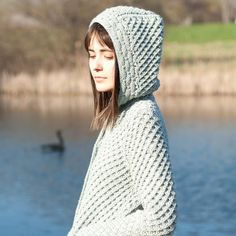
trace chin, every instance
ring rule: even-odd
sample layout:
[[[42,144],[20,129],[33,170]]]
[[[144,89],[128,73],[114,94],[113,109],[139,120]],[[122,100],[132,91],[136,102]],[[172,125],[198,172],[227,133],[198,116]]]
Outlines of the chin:
[[[100,92],[108,92],[113,90],[110,88],[106,88],[96,87],[97,91]]]

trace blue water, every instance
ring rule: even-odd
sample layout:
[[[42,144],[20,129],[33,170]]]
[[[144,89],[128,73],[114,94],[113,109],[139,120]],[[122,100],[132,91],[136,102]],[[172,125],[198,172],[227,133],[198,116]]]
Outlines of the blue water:
[[[72,224],[74,213],[82,186],[97,133],[89,131],[89,126],[92,115],[92,101],[88,98],[57,98],[45,99],[29,98],[13,99],[0,97],[0,235],[9,236],[59,236],[66,235]],[[234,108],[236,98],[173,98],[165,100],[160,99],[159,103],[164,115],[168,130],[170,145],[170,155],[177,196],[178,211],[177,227],[174,236],[231,236],[236,235],[236,135],[236,112]],[[63,155],[41,153],[40,144],[56,141],[55,132],[59,127],[62,131],[66,142],[66,151]]]

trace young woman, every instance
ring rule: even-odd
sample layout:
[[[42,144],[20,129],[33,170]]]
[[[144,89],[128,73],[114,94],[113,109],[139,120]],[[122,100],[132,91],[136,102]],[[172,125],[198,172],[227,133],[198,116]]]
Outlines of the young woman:
[[[173,235],[176,223],[176,210],[177,206],[169,156],[168,136],[163,117],[152,93],[160,86],[157,76],[160,64],[163,36],[163,21],[161,17],[153,12],[138,8],[125,6],[119,6],[106,9],[91,21],[85,40],[85,47],[89,55],[89,65],[94,98],[94,118],[92,122],[92,127],[101,130],[95,143],[90,163],[75,214],[73,225],[67,236],[150,236]]]

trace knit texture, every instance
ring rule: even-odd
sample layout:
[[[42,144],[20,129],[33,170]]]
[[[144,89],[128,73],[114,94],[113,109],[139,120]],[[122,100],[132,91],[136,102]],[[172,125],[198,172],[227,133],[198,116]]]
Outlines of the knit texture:
[[[146,95],[158,89],[160,85],[159,79],[157,79],[161,58],[163,35],[163,19],[158,15],[150,11],[134,7],[119,6],[117,7],[108,8],[93,19],[90,24],[91,25],[96,22],[101,24],[105,28],[113,42],[118,61],[120,76],[120,91],[118,100],[118,104],[121,105],[134,98]]]
[[[115,127],[111,130],[102,130],[99,135],[94,147],[90,164],[77,208],[72,228],[67,236],[152,236],[171,235],[175,228],[176,208],[175,194],[171,171],[167,133],[163,119],[154,97],[151,95],[129,104],[119,117]]]
[[[132,7],[119,6],[107,9],[92,20],[91,24],[97,22],[103,25],[108,32],[113,42],[117,56],[120,73],[120,81],[121,89],[119,95],[119,106],[120,112],[114,127],[101,130],[94,145],[91,159],[77,207],[72,227],[67,236],[156,236],[171,235],[174,231],[176,223],[176,197],[169,155],[169,148],[167,132],[163,117],[154,97],[153,93],[159,86],[157,75],[160,63],[163,26],[161,17],[152,12]]]

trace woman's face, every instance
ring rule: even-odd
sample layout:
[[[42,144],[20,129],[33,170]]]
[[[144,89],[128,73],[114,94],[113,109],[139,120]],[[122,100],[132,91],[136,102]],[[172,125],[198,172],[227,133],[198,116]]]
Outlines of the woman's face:
[[[96,35],[91,38],[90,44],[88,49],[89,57],[89,67],[96,86],[96,88],[99,92],[103,92],[110,91],[114,89],[115,77],[115,52],[105,45],[101,45],[99,41],[97,39]]]

